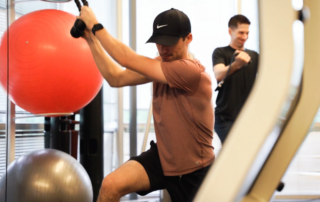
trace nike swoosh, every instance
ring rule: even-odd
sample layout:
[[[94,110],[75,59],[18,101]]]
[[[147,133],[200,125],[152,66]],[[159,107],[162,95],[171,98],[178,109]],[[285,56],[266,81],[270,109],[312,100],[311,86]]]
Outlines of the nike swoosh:
[[[157,29],[161,28],[162,27],[169,25],[167,24],[163,25],[159,25],[161,26],[157,25]]]

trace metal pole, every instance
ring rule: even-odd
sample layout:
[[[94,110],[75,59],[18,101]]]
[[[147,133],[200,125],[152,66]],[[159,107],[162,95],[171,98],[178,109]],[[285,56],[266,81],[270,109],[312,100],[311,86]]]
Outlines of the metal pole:
[[[5,201],[7,201],[7,194],[9,190],[7,188],[8,182],[7,169],[10,163],[14,161],[15,159],[15,119],[14,121],[15,113],[15,104],[10,101],[9,97],[10,91],[9,93],[10,85],[9,87],[10,82],[9,79],[10,67],[9,62],[10,56],[9,58],[10,51],[9,47],[10,47],[9,39],[10,35],[10,30],[9,28],[12,23],[15,19],[15,13],[13,0],[7,0],[7,53],[7,90],[6,88],[7,94],[7,103],[6,122],[7,120],[6,129],[6,135],[7,133],[6,140],[6,178]]]
[[[132,86],[131,88],[130,86],[130,157],[138,155],[137,154],[137,115],[136,94],[136,86]],[[130,0],[129,3],[129,34],[130,32],[129,40],[130,46],[135,52],[136,50],[136,0]],[[130,200],[134,200],[138,198],[136,193],[131,193],[130,196]]]
[[[151,120],[152,114],[152,99],[150,103],[149,111],[146,124],[145,129],[144,139],[143,142],[142,146],[141,153],[145,151],[146,149],[147,142],[149,134]]]
[[[237,0],[237,14],[241,14],[242,13],[241,9],[242,11],[242,7],[241,2],[242,4],[241,0]]]
[[[123,122],[123,88],[118,88],[118,122],[117,139],[117,143],[118,165],[116,166],[119,166],[123,164],[123,133],[124,129]],[[117,36],[118,40],[122,41],[122,0],[117,0]]]
[[[15,19],[15,13],[13,0],[7,0],[8,9],[7,10],[7,42],[8,40],[7,46],[8,44],[7,51],[7,124],[6,128],[7,132],[7,151],[8,149],[7,158],[7,165],[8,165],[13,161],[15,160],[15,123],[14,119],[15,115],[15,104],[10,101],[9,96],[10,92],[9,91],[9,83],[10,85],[9,76],[10,71],[9,60],[9,52],[10,52],[9,48],[10,44],[9,43],[10,31],[9,27],[13,22]]]

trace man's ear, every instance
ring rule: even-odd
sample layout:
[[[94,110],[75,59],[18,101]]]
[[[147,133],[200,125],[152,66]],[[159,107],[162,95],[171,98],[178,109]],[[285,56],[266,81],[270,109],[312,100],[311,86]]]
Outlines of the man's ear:
[[[231,36],[232,29],[230,28],[228,28],[229,35]]]
[[[187,39],[187,43],[189,43],[193,40],[193,36],[192,33],[189,33],[186,38]]]

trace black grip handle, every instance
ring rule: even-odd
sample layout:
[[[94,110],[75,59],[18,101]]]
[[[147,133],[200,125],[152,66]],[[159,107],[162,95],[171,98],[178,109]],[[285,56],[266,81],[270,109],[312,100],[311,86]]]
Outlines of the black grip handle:
[[[71,30],[70,32],[71,34],[74,38],[78,38],[82,36],[83,36],[84,32],[85,28],[86,30],[86,25],[81,19],[77,19],[74,24],[74,25]]]
[[[75,22],[73,27],[71,28],[70,33],[74,38],[78,38],[82,36],[83,36],[84,32],[85,28],[86,30],[86,25],[81,19],[77,19]],[[78,8],[79,12],[81,11],[81,4],[79,0],[75,0],[75,2]],[[81,0],[84,6],[88,6],[88,2],[85,0]]]

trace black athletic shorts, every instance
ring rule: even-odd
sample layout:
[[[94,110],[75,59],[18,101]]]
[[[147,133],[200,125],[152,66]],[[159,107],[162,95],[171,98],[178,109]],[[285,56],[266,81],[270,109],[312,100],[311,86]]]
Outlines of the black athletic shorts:
[[[223,119],[218,116],[216,116],[215,122],[214,129],[218,136],[222,144],[224,143],[227,137],[227,136],[233,125],[234,121],[226,120]]]
[[[159,157],[158,152],[157,146],[152,140],[150,143],[151,147],[148,151],[144,152],[140,156],[130,158],[130,160],[134,160],[138,162],[143,166],[147,173],[150,181],[150,186],[151,186],[150,190],[145,191],[137,192],[138,194],[143,196],[153,191],[157,190],[166,189],[170,195],[172,202],[191,202],[195,196],[206,174],[210,167],[210,165],[206,167],[202,168],[191,173],[180,176],[164,176]]]

